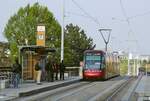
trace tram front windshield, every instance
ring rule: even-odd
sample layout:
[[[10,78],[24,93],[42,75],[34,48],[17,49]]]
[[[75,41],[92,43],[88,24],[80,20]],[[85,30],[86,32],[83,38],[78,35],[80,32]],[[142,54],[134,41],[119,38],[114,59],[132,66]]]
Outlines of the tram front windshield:
[[[102,64],[102,59],[104,58],[100,55],[86,55],[85,58],[85,69],[100,69]]]

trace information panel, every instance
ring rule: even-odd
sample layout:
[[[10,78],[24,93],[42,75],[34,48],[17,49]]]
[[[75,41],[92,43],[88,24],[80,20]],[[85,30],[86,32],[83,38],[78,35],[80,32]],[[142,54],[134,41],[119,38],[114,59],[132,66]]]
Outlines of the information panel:
[[[40,46],[45,46],[45,26],[43,25],[38,25],[37,28],[37,45]]]

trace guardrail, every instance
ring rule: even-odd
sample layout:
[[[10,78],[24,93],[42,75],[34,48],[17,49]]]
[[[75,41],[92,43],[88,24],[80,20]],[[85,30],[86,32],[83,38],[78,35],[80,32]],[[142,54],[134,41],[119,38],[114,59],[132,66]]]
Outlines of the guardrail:
[[[12,85],[12,74],[13,74],[10,70],[6,69],[7,70],[1,69],[0,70],[0,89],[8,88],[10,85],[11,83]]]
[[[78,76],[82,77],[82,67],[66,67],[65,69],[65,73],[68,73],[68,76]]]

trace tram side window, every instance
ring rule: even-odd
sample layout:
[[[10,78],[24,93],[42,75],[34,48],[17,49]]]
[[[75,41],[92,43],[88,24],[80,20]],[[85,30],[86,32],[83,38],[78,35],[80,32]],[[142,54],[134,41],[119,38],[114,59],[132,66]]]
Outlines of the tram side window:
[[[101,68],[100,66],[101,69],[105,68],[106,64],[105,66],[105,57],[103,56],[101,56]]]

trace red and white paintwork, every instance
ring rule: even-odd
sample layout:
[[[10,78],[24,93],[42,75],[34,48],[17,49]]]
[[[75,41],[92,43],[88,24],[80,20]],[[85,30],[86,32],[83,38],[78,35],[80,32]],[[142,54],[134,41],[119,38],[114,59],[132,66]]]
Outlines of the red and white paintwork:
[[[119,67],[118,69],[114,69],[114,67],[116,68],[116,66],[119,66],[119,58],[118,56],[116,57],[115,54],[109,53],[106,54],[104,51],[100,50],[87,50],[83,53],[85,54],[86,53],[94,53],[101,54],[105,56],[104,63],[106,67],[101,70],[96,69],[92,68],[94,69],[85,69],[87,68],[83,69],[83,79],[108,79],[112,77],[114,77],[120,75],[120,71]],[[113,60],[109,60],[112,59],[114,57],[118,58],[117,59],[118,63],[117,61],[117,65],[113,64],[112,65],[112,61],[115,61]]]
[[[89,69],[88,70],[84,70],[83,75],[85,79],[90,79],[91,78],[92,79],[99,78],[99,79],[104,77],[104,72],[100,70],[96,70],[92,69],[94,70],[90,69],[92,70]]]

